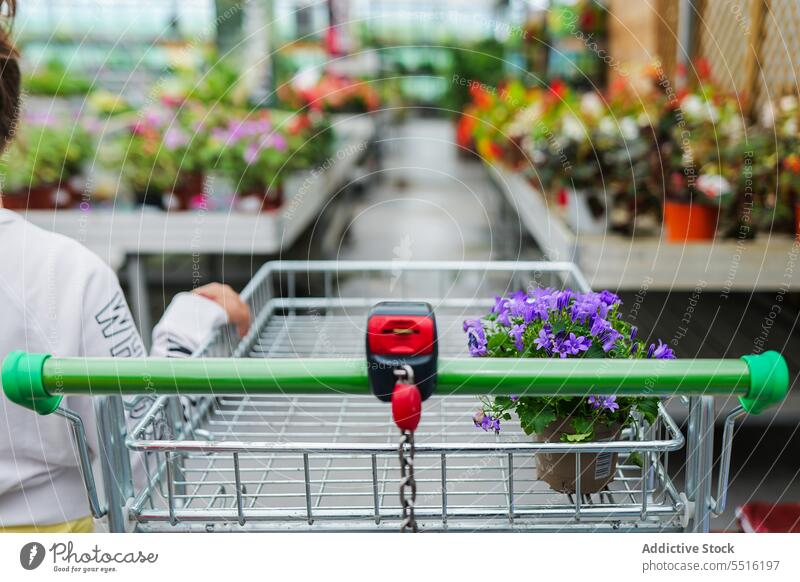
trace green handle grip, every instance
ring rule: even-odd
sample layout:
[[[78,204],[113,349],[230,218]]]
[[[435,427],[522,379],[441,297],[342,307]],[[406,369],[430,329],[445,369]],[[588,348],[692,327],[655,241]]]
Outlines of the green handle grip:
[[[46,415],[57,408],[64,394],[248,394],[318,392],[369,393],[366,359],[238,359],[217,358],[199,359],[57,358],[44,355],[13,352],[4,361],[2,371],[3,388],[10,400]],[[700,394],[738,396],[747,412],[758,413],[783,399],[789,388],[788,368],[782,356],[774,351],[738,359],[656,360],[439,358],[437,379],[439,394],[501,394],[579,396],[591,394],[612,394],[630,396],[667,396]]]

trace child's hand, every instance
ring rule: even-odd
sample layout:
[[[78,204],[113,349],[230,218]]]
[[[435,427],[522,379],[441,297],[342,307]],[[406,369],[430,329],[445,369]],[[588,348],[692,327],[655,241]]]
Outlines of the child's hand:
[[[239,335],[243,337],[245,336],[250,326],[250,314],[248,306],[243,302],[239,294],[232,289],[229,285],[218,283],[211,283],[194,289],[192,293],[202,296],[218,304],[225,310],[229,323],[236,325]]]

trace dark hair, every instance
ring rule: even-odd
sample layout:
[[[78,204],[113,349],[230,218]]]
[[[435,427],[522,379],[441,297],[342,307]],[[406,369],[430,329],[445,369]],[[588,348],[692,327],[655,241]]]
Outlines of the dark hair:
[[[10,29],[16,10],[16,0],[0,0],[0,19],[2,23],[0,27],[0,152],[12,140],[19,111],[21,77],[18,62],[18,54],[10,37]]]

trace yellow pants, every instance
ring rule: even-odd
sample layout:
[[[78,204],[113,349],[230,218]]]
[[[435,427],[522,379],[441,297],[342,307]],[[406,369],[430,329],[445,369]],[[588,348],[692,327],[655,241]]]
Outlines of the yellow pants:
[[[91,515],[83,518],[57,524],[36,526],[32,525],[11,526],[7,527],[0,527],[0,533],[94,533],[94,524]]]

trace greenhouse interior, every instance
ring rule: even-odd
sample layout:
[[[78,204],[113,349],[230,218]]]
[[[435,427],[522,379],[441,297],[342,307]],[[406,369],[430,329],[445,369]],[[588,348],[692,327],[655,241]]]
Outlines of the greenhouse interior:
[[[0,531],[15,532],[724,532],[800,532],[800,294],[794,284],[800,264],[800,2],[779,0],[18,0],[2,2],[0,208],[3,389],[0,429]]]

